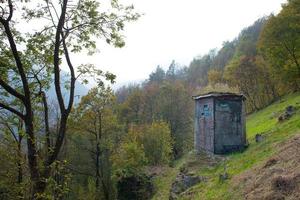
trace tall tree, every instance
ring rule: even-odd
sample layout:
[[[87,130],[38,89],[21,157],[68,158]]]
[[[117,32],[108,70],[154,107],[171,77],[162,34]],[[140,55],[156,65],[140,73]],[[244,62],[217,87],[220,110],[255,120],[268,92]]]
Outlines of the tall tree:
[[[287,4],[283,5],[281,12],[277,16],[272,15],[267,22],[260,36],[259,47],[262,53],[269,63],[272,65],[274,73],[278,74],[281,79],[288,87],[285,89],[292,88],[299,91],[300,87],[300,44],[300,0],[289,0]]]
[[[138,19],[138,14],[132,12],[134,8],[120,5],[116,0],[111,1],[111,10],[102,13],[99,8],[99,2],[89,0],[73,1],[69,0],[57,1],[46,0],[38,3],[32,2],[24,5],[24,9],[18,10],[16,4],[13,0],[8,0],[0,5],[0,13],[1,61],[3,56],[6,62],[1,62],[0,86],[2,91],[10,95],[7,99],[1,96],[0,107],[14,114],[24,121],[27,143],[28,166],[32,183],[32,199],[38,199],[42,198],[47,185],[47,180],[51,175],[51,166],[57,159],[64,140],[67,127],[67,121],[73,106],[75,90],[75,83],[82,74],[96,74],[98,82],[102,85],[101,76],[113,81],[114,75],[96,69],[93,65],[81,65],[77,71],[71,59],[72,53],[78,53],[87,48],[89,53],[93,53],[96,47],[96,38],[105,38],[106,42],[118,47],[124,46],[124,42],[120,33],[123,29],[125,22]],[[55,86],[56,97],[60,112],[59,126],[52,144],[50,140],[48,103],[46,93],[52,78]],[[44,116],[43,132],[45,139],[43,147],[47,150],[44,156],[38,156],[37,135],[36,125],[38,118],[36,104],[43,110]],[[35,28],[27,32],[18,31],[18,17],[22,15],[27,22]],[[11,99],[17,100],[24,107],[24,111],[20,110],[9,103]],[[66,66],[69,71],[69,76],[62,80],[61,73],[62,66]],[[68,99],[63,97],[62,88],[65,84],[69,90]],[[25,23],[21,19],[19,23]]]
[[[190,100],[190,96],[187,90],[181,81],[176,81],[172,82],[167,82],[161,86],[157,100],[157,111],[155,114],[155,120],[161,120],[168,123],[170,127],[171,135],[174,142],[173,145],[173,153],[175,158],[180,157],[184,153],[188,151],[191,146],[192,140],[192,101]]]
[[[112,190],[112,174],[111,169],[110,156],[113,152],[120,138],[119,137],[122,130],[121,126],[118,124],[116,115],[112,111],[114,108],[115,98],[110,88],[103,87],[92,88],[87,95],[83,97],[74,114],[74,121],[72,124],[74,132],[82,135],[89,141],[87,146],[83,148],[91,154],[91,161],[92,169],[94,170],[93,177],[95,177],[95,185],[96,191],[104,193],[103,199],[109,200],[114,198]],[[84,172],[87,173],[92,173],[88,172]]]
[[[166,74],[164,70],[158,65],[155,71],[150,74],[149,77],[149,82],[155,82],[159,83],[163,82],[163,81],[165,78]]]

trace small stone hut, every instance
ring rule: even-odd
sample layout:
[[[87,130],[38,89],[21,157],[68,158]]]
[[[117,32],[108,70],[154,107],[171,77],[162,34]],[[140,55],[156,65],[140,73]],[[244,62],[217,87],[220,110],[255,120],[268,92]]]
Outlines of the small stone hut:
[[[213,92],[197,96],[192,96],[195,101],[195,131],[194,135],[195,143],[195,147],[196,151],[204,150],[216,154],[222,154],[231,152],[235,151],[239,151],[245,148],[246,144],[245,114],[244,103],[245,99],[246,99],[243,95],[231,93],[222,93]]]

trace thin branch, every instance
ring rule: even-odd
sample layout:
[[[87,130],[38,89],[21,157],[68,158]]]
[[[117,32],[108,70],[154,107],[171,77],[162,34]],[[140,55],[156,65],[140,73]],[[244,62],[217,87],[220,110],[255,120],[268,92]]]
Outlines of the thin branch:
[[[11,50],[13,54],[19,74],[21,78],[24,92],[24,104],[26,108],[26,112],[31,114],[32,112],[30,96],[30,91],[28,82],[26,76],[24,68],[19,55],[18,50],[11,31],[9,25],[9,23],[8,22],[3,24],[7,38],[9,42]]]
[[[60,19],[55,7],[53,3],[52,2],[51,0],[50,3],[54,11],[57,18],[58,19]]]
[[[40,35],[44,32],[52,28],[53,28],[57,27],[54,25],[52,26],[45,26],[44,29],[37,33],[38,34]]]
[[[52,22],[54,27],[56,27],[56,25],[53,17],[50,9],[49,2],[50,1],[46,0],[47,8]]]
[[[24,103],[25,99],[25,96],[24,95],[20,93],[9,85],[4,81],[0,78],[0,86],[1,86],[9,93],[15,97],[19,99]]]
[[[79,73],[78,74],[75,79],[77,80],[83,73],[81,72]]]
[[[48,106],[46,94],[43,90],[42,84],[37,75],[38,74],[40,73],[45,66],[43,68],[36,73],[33,72],[34,78],[36,79],[39,86],[39,94],[42,98],[43,105],[44,109],[44,121],[45,125],[46,143],[47,153],[49,152],[51,147],[50,138],[49,118],[48,110]]]
[[[17,144],[18,142],[18,140],[14,132],[8,124],[9,123],[5,123],[5,125],[11,133],[11,134],[16,142]]]
[[[13,5],[11,0],[8,0],[9,8],[9,15],[6,21],[8,22],[12,19],[13,13]]]
[[[74,68],[71,61],[67,47],[65,40],[67,38],[65,38],[62,33],[62,40],[64,51],[65,57],[70,71],[71,79],[70,87],[69,102],[67,110],[67,112],[70,112],[74,101],[75,85],[75,81],[76,81]]]
[[[48,107],[46,95],[44,91],[41,91],[42,98],[44,110],[44,118],[45,124],[46,140],[47,148],[47,152],[49,152],[51,147],[50,138],[49,120],[48,113]]]
[[[97,136],[97,132],[92,130],[88,128],[87,127],[86,131],[92,134],[96,137]]]
[[[66,7],[67,1],[65,0],[63,4],[65,8],[65,9],[62,10],[62,13],[58,23],[55,37],[55,41],[54,58],[54,72],[55,78],[54,76],[55,81],[54,81],[56,93],[58,100],[58,101],[60,108],[61,113],[64,113],[65,111],[64,99],[63,98],[60,86],[60,70],[59,66],[60,60],[59,55],[60,47],[61,41],[60,43],[60,38],[62,31],[64,23],[65,15],[66,11]]]
[[[0,11],[1,17],[0,15],[0,20],[3,20],[4,21],[3,17],[5,12],[4,8],[1,6],[0,7],[1,11],[0,9],[1,13]],[[2,22],[1,21],[1,23],[2,23]]]
[[[0,122],[0,123],[8,129],[11,133],[11,134],[16,142],[18,143],[18,140],[14,132],[10,126],[9,125],[8,120],[10,119],[6,118],[2,117],[4,116],[0,116],[1,121]]]
[[[300,75],[300,66],[297,59],[295,55],[295,48],[291,47],[293,48],[290,49],[286,41],[282,41],[282,43],[283,45],[290,55],[292,57],[293,61],[295,64],[298,70],[298,71]]]
[[[0,108],[2,108],[9,111],[18,116],[23,120],[25,119],[25,117],[22,113],[15,109],[7,105],[5,105],[5,104],[0,102]]]

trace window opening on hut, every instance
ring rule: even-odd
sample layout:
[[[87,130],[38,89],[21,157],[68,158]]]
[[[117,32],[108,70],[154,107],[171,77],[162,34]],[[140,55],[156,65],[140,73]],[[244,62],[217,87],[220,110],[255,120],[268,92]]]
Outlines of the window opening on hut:
[[[203,113],[202,114],[206,117],[210,116],[210,113],[209,106],[205,104],[203,107]]]

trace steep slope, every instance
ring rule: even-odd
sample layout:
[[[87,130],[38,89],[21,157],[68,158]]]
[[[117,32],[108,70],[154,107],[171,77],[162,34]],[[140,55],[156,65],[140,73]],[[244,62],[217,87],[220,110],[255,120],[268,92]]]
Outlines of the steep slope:
[[[205,159],[205,157],[191,153],[178,162],[174,168],[167,169],[159,176],[154,180],[157,184],[157,191],[153,199],[168,199],[168,195],[173,181],[181,168],[185,168],[195,174],[206,177],[206,181],[204,181],[181,194],[179,199],[214,199],[218,200],[227,199],[263,199],[272,198],[278,194],[283,194],[282,199],[288,198],[289,199],[297,199],[300,191],[296,190],[299,179],[298,172],[300,173],[299,168],[299,156],[300,148],[297,149],[296,141],[299,141],[300,127],[300,93],[287,96],[279,101],[274,103],[266,108],[247,117],[247,136],[249,143],[249,147],[243,152],[224,156],[219,159],[213,159],[218,161],[217,163],[211,162],[212,158]],[[278,122],[278,117],[284,112],[286,107],[291,105],[297,108],[296,113],[289,119],[282,122]],[[261,142],[255,142],[255,134],[261,134],[263,139]],[[220,175],[226,173],[230,176],[224,181],[219,180]],[[282,184],[288,183],[286,188],[282,188]],[[289,185],[289,180],[294,183]]]
[[[299,154],[300,150],[300,134],[297,134],[296,136],[281,144],[275,145],[276,148],[278,148],[278,152],[270,158],[264,163],[234,177],[233,182],[235,183],[235,187],[239,188],[243,193],[244,198],[248,200],[254,200],[261,199],[270,200],[293,199],[297,200],[300,199],[300,158]]]

